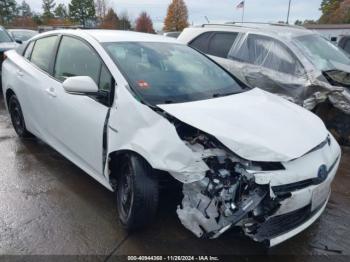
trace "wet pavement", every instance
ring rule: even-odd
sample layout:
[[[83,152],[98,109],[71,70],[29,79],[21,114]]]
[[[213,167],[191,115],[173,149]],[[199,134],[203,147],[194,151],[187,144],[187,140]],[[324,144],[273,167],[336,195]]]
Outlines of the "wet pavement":
[[[309,261],[308,255],[324,255],[346,261],[350,257],[338,255],[350,255],[350,149],[344,148],[342,162],[334,183],[331,199],[322,217],[309,228],[294,238],[278,246],[268,250],[236,232],[230,232],[215,240],[206,240],[198,239],[183,227],[179,221],[175,212],[180,196],[168,190],[162,194],[161,206],[156,221],[149,229],[137,233],[127,234],[118,224],[114,199],[114,195],[70,162],[42,142],[36,139],[21,140],[16,136],[4,107],[2,95],[0,92],[0,255],[99,255],[99,260],[112,260],[114,255],[178,255],[293,255],[296,261],[300,261],[300,254]]]

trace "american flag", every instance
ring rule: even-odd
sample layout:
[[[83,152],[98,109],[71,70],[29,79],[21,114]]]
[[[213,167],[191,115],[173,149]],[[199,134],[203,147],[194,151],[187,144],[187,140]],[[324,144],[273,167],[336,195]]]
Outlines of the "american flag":
[[[241,1],[237,6],[236,8],[238,9],[243,8],[244,8],[245,2],[246,1]]]

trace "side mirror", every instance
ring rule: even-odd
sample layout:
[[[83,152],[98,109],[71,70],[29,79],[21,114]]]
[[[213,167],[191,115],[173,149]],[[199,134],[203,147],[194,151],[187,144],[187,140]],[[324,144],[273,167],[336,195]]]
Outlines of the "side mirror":
[[[74,77],[70,77],[66,79],[63,83],[63,87],[67,93],[75,94],[79,95],[90,94],[94,94],[98,93],[98,87],[92,78],[88,76],[78,76]]]

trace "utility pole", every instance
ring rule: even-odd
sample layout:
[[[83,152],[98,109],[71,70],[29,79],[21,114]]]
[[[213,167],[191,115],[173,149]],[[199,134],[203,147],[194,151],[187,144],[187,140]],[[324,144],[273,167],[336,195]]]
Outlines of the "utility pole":
[[[289,0],[288,10],[286,24],[289,24],[289,18],[290,14],[291,2],[293,0]]]
[[[244,21],[245,7],[246,1],[243,1],[243,5],[242,16],[241,22],[243,23]]]

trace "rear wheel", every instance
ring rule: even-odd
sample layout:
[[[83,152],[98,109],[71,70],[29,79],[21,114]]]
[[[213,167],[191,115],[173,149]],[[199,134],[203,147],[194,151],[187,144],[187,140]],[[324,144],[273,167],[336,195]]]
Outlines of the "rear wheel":
[[[20,104],[16,96],[17,95],[12,95],[9,99],[8,103],[9,111],[12,123],[14,128],[16,132],[19,137],[24,138],[32,137],[32,135],[26,128],[26,127]]]
[[[158,206],[158,201],[159,191],[157,179],[154,177],[152,168],[140,157],[129,153],[122,161],[117,183],[116,193],[117,197],[117,207],[120,221],[124,228],[128,230],[133,230],[142,228],[150,224],[154,219]]]

